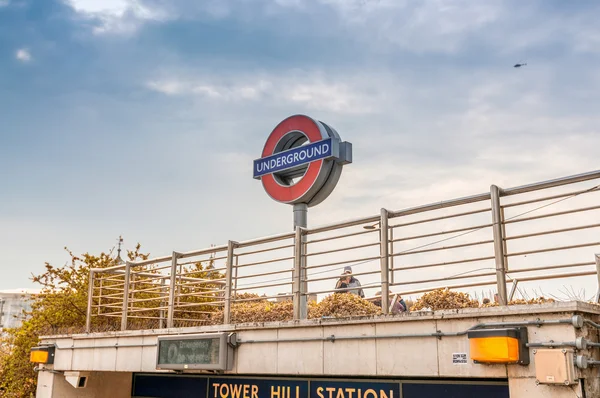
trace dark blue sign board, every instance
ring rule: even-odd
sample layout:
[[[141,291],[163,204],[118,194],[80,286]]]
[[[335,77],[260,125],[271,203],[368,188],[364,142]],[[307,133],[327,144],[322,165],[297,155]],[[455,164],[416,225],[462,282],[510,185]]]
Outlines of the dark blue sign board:
[[[339,148],[338,141],[334,142],[332,138],[328,138],[310,144],[294,148],[271,155],[260,159],[254,160],[253,171],[253,178],[257,179],[265,175],[286,170],[295,169],[315,161],[332,157],[338,157]]]
[[[508,382],[448,381],[435,380],[430,382],[424,381],[394,380],[336,380],[312,378],[270,378],[258,377],[254,378],[240,377],[212,377],[200,375],[180,375],[134,374],[132,397],[137,398],[300,398],[466,398],[474,397],[497,398],[509,398]]]

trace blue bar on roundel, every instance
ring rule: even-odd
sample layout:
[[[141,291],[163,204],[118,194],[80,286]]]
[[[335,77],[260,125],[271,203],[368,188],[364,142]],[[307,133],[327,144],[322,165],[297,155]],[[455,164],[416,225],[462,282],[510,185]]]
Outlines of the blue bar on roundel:
[[[325,159],[339,156],[339,141],[333,142],[332,138],[328,138],[310,144],[294,148],[259,159],[255,160],[253,166],[253,178],[257,179],[264,175],[296,168],[321,159]]]

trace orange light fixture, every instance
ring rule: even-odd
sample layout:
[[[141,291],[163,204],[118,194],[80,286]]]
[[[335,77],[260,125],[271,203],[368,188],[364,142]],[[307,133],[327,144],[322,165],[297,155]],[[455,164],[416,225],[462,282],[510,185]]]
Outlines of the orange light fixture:
[[[477,363],[498,364],[514,364],[529,365],[529,354],[527,346],[527,328],[512,328],[510,329],[486,329],[469,331],[468,335],[470,346],[470,356],[473,361]]]
[[[55,350],[55,346],[40,346],[36,347],[33,347],[30,352],[30,362],[34,363],[45,364],[53,364],[54,362]]]

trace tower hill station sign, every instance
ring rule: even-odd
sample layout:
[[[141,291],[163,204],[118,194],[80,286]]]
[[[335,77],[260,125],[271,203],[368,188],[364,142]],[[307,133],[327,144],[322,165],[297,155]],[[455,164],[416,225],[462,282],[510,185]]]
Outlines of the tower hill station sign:
[[[281,203],[292,204],[294,208],[294,226],[306,227],[306,217],[307,209],[320,203],[330,195],[340,178],[343,165],[352,163],[352,144],[348,142],[343,142],[336,130],[324,123],[303,115],[295,115],[287,118],[278,124],[268,137],[263,149],[261,158],[254,161],[253,168],[253,178],[261,180],[265,190],[272,199]]]

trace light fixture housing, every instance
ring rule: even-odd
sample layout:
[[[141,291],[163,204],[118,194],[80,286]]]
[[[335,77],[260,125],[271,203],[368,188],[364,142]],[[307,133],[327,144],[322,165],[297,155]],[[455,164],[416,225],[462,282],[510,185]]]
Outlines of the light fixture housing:
[[[49,365],[54,363],[55,351],[55,346],[41,346],[33,347],[30,352],[30,362],[34,363],[43,364],[47,364]]]
[[[496,364],[512,364],[529,365],[530,361],[528,346],[527,327],[518,327],[520,328],[490,329],[472,330],[467,333],[470,345],[470,357],[475,363]]]

